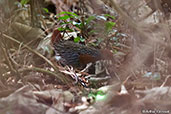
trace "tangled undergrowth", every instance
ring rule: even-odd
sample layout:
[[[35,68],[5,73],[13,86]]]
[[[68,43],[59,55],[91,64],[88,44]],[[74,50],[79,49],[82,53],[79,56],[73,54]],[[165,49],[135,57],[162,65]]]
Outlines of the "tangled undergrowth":
[[[90,113],[120,113],[125,114],[158,113],[169,114],[171,110],[170,103],[170,78],[171,59],[170,48],[170,22],[171,2],[168,0],[150,1],[144,0],[140,1],[132,0],[121,0],[117,1],[113,0],[106,1],[102,0],[93,1],[89,0],[66,0],[62,1],[58,0],[41,0],[37,1],[31,0],[1,0],[0,5],[0,55],[0,113],[4,114],[16,112],[18,114],[26,113],[31,114],[48,113],[46,114],[73,113],[83,114]],[[66,65],[61,65],[56,59],[53,46],[52,45],[51,38],[59,36],[64,41],[70,41],[94,48],[98,50],[104,49],[112,53],[113,57],[112,61],[106,61],[100,60],[90,64],[82,68],[76,68]],[[108,56],[107,51],[103,54]],[[56,30],[58,34],[55,34]]]

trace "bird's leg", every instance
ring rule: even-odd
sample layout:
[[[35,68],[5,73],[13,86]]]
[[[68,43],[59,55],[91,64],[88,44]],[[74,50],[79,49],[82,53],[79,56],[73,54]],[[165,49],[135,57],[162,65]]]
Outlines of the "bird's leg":
[[[88,63],[84,69],[79,72],[88,72],[88,70],[92,65],[92,63]]]
[[[76,80],[75,83],[79,82],[78,81],[78,77],[80,74],[79,73],[75,73],[74,69],[73,68],[72,66],[71,68],[68,66],[66,66],[66,69],[60,69],[60,71],[71,76],[72,78]]]
[[[71,75],[75,80],[75,84],[78,83],[78,77],[74,70],[72,66],[71,67],[70,69],[67,65],[67,67],[69,71],[70,73],[71,71]]]

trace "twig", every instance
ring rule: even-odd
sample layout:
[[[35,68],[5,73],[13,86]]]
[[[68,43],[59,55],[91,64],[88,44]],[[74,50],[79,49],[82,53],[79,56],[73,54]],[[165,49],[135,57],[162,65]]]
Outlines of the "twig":
[[[9,58],[5,49],[1,46],[0,46],[2,50],[4,57],[10,70],[14,73],[15,73],[15,71],[11,62],[9,59]]]
[[[32,49],[28,46],[24,44],[22,44],[23,46],[24,47],[30,51],[31,52],[35,54],[44,60],[54,69],[56,73],[61,74],[61,72],[56,68],[52,62],[38,52]],[[21,42],[17,40],[12,37],[5,34],[2,34],[4,37],[18,44],[19,46],[21,43]],[[58,78],[62,81],[66,83],[68,81],[64,78],[61,78],[64,76],[59,77],[61,76],[55,76]],[[32,70],[36,70],[34,69],[32,68]]]
[[[46,70],[42,68],[35,67],[31,67],[29,68],[25,68],[19,69],[20,74],[21,72],[30,71],[34,71],[39,72],[50,75],[54,76],[61,80],[63,80],[62,76],[63,77],[65,76],[61,74],[62,73],[57,74],[53,72]]]
[[[18,44],[18,45],[22,44],[23,46],[24,47],[30,51],[31,52],[35,54],[46,61],[46,62],[56,70],[58,71],[58,69],[56,69],[56,68],[51,61],[50,61],[45,57],[38,52],[32,49],[28,46],[24,44],[23,44],[19,41],[10,36],[6,35],[7,34],[2,34],[4,37]]]
[[[164,87],[164,86],[168,80],[171,76],[171,75],[168,75],[165,79],[165,80],[161,86],[160,85],[161,88]]]
[[[88,79],[88,81],[93,82],[100,83],[108,81],[111,77],[109,76],[105,76],[107,77],[96,78],[98,77],[90,77],[90,79]]]
[[[3,42],[4,45],[5,46],[5,48],[4,47],[2,47],[2,45],[0,47],[1,48],[6,61],[7,61],[8,68],[9,67],[12,73],[14,74],[17,74],[18,76],[17,79],[19,79],[19,76],[21,79],[20,74],[18,72],[14,64],[13,63],[11,59],[9,56],[10,56],[9,53],[7,52],[8,50],[7,49],[8,49],[7,46],[5,45],[5,42]],[[1,44],[2,44],[2,41]],[[1,34],[2,35],[2,34]],[[2,37],[3,37],[3,36]],[[3,41],[3,40],[2,40]]]
[[[70,79],[66,77],[64,78],[67,79],[67,82],[65,82],[63,79],[64,75],[63,74],[59,72],[60,73],[55,73],[48,70],[42,69],[44,68],[32,67],[26,67],[28,68],[23,68],[18,70],[19,73],[22,73],[28,71],[33,71],[38,72],[52,76],[56,77],[57,78],[62,81],[64,81],[64,82],[66,85],[68,81],[69,83],[70,81],[69,82]],[[2,75],[5,77],[8,77],[9,73],[6,73]]]
[[[74,80],[75,78],[75,83],[79,82],[78,81],[78,76],[81,74],[76,73],[73,69],[73,67],[70,68],[68,65],[66,71],[65,69],[61,69],[60,71],[71,76]]]

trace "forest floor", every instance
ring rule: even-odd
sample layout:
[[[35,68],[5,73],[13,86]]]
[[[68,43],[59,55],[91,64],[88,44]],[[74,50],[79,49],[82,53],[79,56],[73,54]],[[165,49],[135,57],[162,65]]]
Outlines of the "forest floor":
[[[168,0],[155,1],[151,0],[143,0],[139,1],[133,0],[108,0],[110,1],[100,0],[93,1],[89,0],[42,0],[38,1],[30,0],[11,0],[11,3],[6,0],[0,2],[0,66],[0,114],[77,114],[131,114],[167,114],[171,113],[171,49],[171,27],[171,2]],[[89,67],[77,68],[70,66],[61,66],[54,56],[54,49],[51,40],[55,30],[58,30],[61,36],[64,41],[70,41],[98,49],[108,49],[112,55],[112,59],[106,61],[102,60],[97,61]],[[102,55],[108,56],[107,51]]]

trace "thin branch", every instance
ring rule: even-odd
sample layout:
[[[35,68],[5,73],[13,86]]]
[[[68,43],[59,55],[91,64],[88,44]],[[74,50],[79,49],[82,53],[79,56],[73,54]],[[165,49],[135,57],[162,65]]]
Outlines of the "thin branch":
[[[23,47],[24,47],[30,51],[31,52],[35,54],[47,62],[55,71],[58,75],[61,74],[62,76],[59,76],[55,75],[56,77],[65,83],[69,80],[65,80],[67,79],[63,77],[62,73],[56,68],[52,62],[38,52],[32,49],[28,46],[15,39],[12,37],[5,34],[2,34],[4,37],[18,44],[19,45],[21,45],[22,43]],[[38,69],[36,70],[43,71],[41,70],[36,68],[36,69],[31,68],[33,69],[31,70],[35,70]],[[53,76],[55,74],[54,72]]]
[[[12,37],[5,34],[2,34],[4,37],[18,44],[19,45],[21,45],[22,43],[23,47],[24,47],[30,51],[31,52],[35,54],[44,60],[57,71],[59,70],[57,69],[56,68],[51,61],[50,61],[45,57],[38,52],[32,49],[28,46],[15,39]]]

